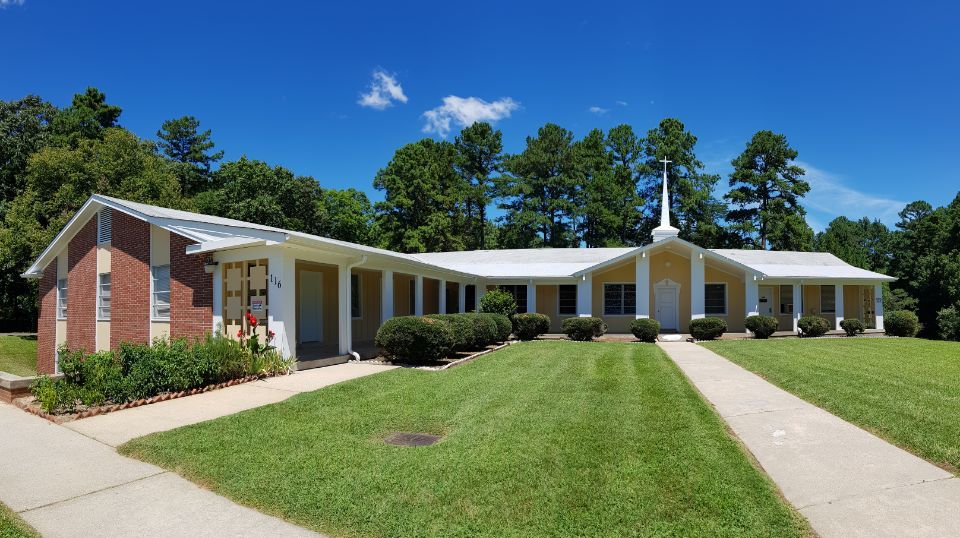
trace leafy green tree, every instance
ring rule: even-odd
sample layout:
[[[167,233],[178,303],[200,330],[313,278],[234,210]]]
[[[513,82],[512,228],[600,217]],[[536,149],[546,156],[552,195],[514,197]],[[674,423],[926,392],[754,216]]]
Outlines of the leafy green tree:
[[[192,196],[211,187],[211,166],[223,157],[224,151],[211,152],[215,145],[211,138],[211,130],[198,131],[200,122],[193,116],[185,116],[165,121],[158,132],[158,147],[166,157],[178,164],[177,170],[184,196]]]
[[[487,249],[491,244],[488,232],[487,207],[491,202],[495,187],[495,179],[494,174],[500,171],[503,157],[502,135],[501,131],[493,129],[489,123],[477,122],[463,129],[454,142],[457,154],[456,168],[466,184],[465,213],[468,229],[465,235],[466,249]]]
[[[506,173],[501,179],[498,191],[502,201],[498,206],[506,212],[501,219],[500,240],[503,247],[520,248],[541,246],[558,247],[577,246],[578,239],[574,233],[580,173],[574,149],[573,133],[555,124],[549,123],[539,129],[536,137],[526,137],[526,147],[522,153],[508,156],[505,160]]]
[[[805,222],[805,211],[800,204],[800,200],[811,188],[802,178],[806,171],[793,163],[799,153],[789,145],[785,136],[765,130],[755,134],[742,154],[732,161],[734,171],[730,177],[731,190],[725,197],[736,207],[727,213],[727,221],[741,234],[745,241],[759,249],[792,250],[808,251],[812,248],[813,231]]]
[[[728,246],[726,236],[720,223],[722,219],[724,206],[713,194],[720,176],[702,173],[704,165],[695,155],[696,136],[687,130],[682,122],[671,117],[661,121],[657,128],[650,130],[643,142],[643,159],[638,169],[642,177],[641,193],[646,201],[646,216],[641,232],[642,239],[648,239],[652,230],[659,222],[662,181],[662,159],[671,160],[668,170],[670,185],[669,189],[671,224],[680,230],[680,237],[706,248]]]
[[[52,129],[56,144],[75,146],[81,139],[98,139],[102,137],[105,129],[117,126],[122,109],[118,106],[108,104],[104,93],[93,87],[88,87],[85,92],[76,94],[73,98],[71,106],[63,110],[56,115],[52,124]]]
[[[623,202],[624,194],[617,183],[613,165],[613,155],[607,148],[604,133],[599,129],[594,129],[583,139],[574,143],[573,151],[576,163],[580,169],[577,175],[580,182],[577,205],[579,236],[586,247],[621,246],[620,236],[622,220],[621,206]]]
[[[636,135],[630,125],[622,124],[611,129],[606,136],[606,145],[613,158],[613,181],[618,196],[613,202],[611,206],[617,214],[616,224],[618,229],[616,235],[618,245],[640,245],[646,242],[646,238],[640,235],[643,221],[643,207],[645,202],[639,191],[637,168],[639,167],[643,153],[643,143]]]
[[[6,204],[23,191],[26,185],[25,172],[30,155],[49,144],[51,122],[58,112],[56,107],[34,95],[29,95],[21,99],[13,101],[0,101],[0,220],[2,220]]]
[[[214,174],[214,183],[221,186],[217,189],[200,193],[193,199],[197,209],[202,213],[245,221],[263,225],[315,234],[320,233],[317,217],[317,203],[320,198],[320,187],[314,178],[303,176],[295,176],[293,172],[281,166],[272,167],[263,161],[249,159],[244,156],[240,160],[224,163]]]
[[[823,232],[818,233],[815,238],[815,246],[817,251],[832,253],[851,265],[869,270],[883,273],[887,272],[893,253],[891,249],[892,238],[889,229],[878,220],[871,221],[867,216],[855,222],[843,216],[834,219]]]
[[[463,250],[467,243],[464,236],[466,218],[465,213],[467,182],[456,172],[457,150],[453,143],[426,138],[399,148],[387,166],[378,172],[374,181],[374,187],[385,192],[385,199],[375,205],[382,247],[404,252],[427,252]]]
[[[364,192],[351,188],[343,190],[331,189],[322,189],[320,197],[317,201],[317,212],[320,225],[318,234],[325,237],[361,244],[370,245],[374,244],[376,238],[373,206]]]

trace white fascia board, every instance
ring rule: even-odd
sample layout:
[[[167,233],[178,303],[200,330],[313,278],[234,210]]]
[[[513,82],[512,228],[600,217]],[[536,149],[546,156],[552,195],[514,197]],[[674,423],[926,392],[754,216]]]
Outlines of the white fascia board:
[[[527,276],[497,276],[495,277],[486,277],[485,280],[492,285],[523,285],[530,284],[532,280],[534,285],[574,284],[580,279],[572,276],[566,277],[546,277],[542,278]]]
[[[27,270],[20,276],[24,278],[37,279],[43,275],[43,270],[61,249],[60,244],[65,241],[69,242],[73,237],[100,208],[105,205],[95,195],[90,197],[61,230]]]
[[[186,254],[198,254],[219,251],[266,245],[269,243],[266,240],[255,238],[236,237],[222,240],[201,242],[186,247]]]
[[[785,277],[763,278],[758,281],[759,285],[785,285],[792,284],[815,285],[875,285],[884,282],[891,282],[897,280],[895,277],[873,278],[855,278],[845,277],[827,278],[820,276],[812,277]]]
[[[691,255],[696,254],[701,254],[706,258],[731,265],[752,273],[756,273],[758,277],[764,275],[762,272],[741,263],[698,246],[677,237],[672,237],[660,241],[651,243],[637,248],[632,251],[610,259],[590,267],[574,273],[572,277],[579,277],[585,274],[594,272],[630,259],[632,257],[672,243],[676,243],[690,249]]]

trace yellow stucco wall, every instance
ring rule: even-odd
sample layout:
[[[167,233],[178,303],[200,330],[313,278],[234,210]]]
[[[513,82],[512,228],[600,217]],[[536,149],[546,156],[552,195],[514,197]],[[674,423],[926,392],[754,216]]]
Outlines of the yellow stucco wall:
[[[635,312],[622,315],[603,315],[603,292],[605,283],[634,283],[636,279],[635,268],[635,263],[632,259],[622,264],[593,273],[592,278],[592,302],[591,311],[595,317],[600,317],[608,326],[608,333],[628,333],[630,325],[635,318]]]
[[[705,269],[705,283],[722,283],[726,284],[726,315],[714,315],[726,320],[728,327],[728,332],[745,332],[744,320],[745,318],[745,284],[739,278],[719,269],[708,266]]]
[[[439,280],[423,278],[423,311],[424,315],[431,314],[435,314],[439,313]]]
[[[150,338],[151,342],[155,339],[159,338],[164,339],[169,339],[170,331],[170,323],[167,321],[151,321],[150,326]]]
[[[652,317],[656,318],[654,285],[662,280],[669,279],[680,284],[679,301],[679,323],[681,332],[687,332],[691,314],[691,299],[690,290],[691,274],[690,261],[687,257],[667,251],[654,254],[650,258],[650,280],[651,284],[650,297],[650,312]]]
[[[359,275],[362,302],[360,319],[352,319],[352,335],[354,342],[363,342],[372,341],[380,325],[380,313],[381,271],[353,269],[353,274]]]

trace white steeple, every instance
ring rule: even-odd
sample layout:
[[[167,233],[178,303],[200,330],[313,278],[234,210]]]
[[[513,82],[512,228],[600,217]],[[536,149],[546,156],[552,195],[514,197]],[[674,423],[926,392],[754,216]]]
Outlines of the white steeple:
[[[667,165],[671,162],[665,158],[659,162],[664,163],[661,207],[661,217],[660,226],[654,229],[652,234],[654,243],[668,238],[678,236],[679,232],[677,228],[671,226],[669,212],[670,207],[667,180]]]

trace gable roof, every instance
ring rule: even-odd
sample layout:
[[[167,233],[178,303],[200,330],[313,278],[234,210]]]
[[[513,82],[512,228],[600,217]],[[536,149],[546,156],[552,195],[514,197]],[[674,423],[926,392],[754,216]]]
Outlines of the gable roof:
[[[500,279],[528,279],[571,278],[615,264],[650,250],[679,247],[745,270],[754,271],[761,277],[770,278],[893,281],[892,277],[851,266],[830,253],[790,252],[726,249],[704,249],[677,237],[672,237],[639,247],[609,248],[553,248],[488,250],[406,254],[264,225],[145,204],[93,194],[22,276],[36,279],[64,246],[103,206],[120,211],[198,242],[186,249],[190,253],[211,252],[260,245],[287,243],[349,255],[373,257],[400,263],[425,270],[440,269],[460,277]]]

